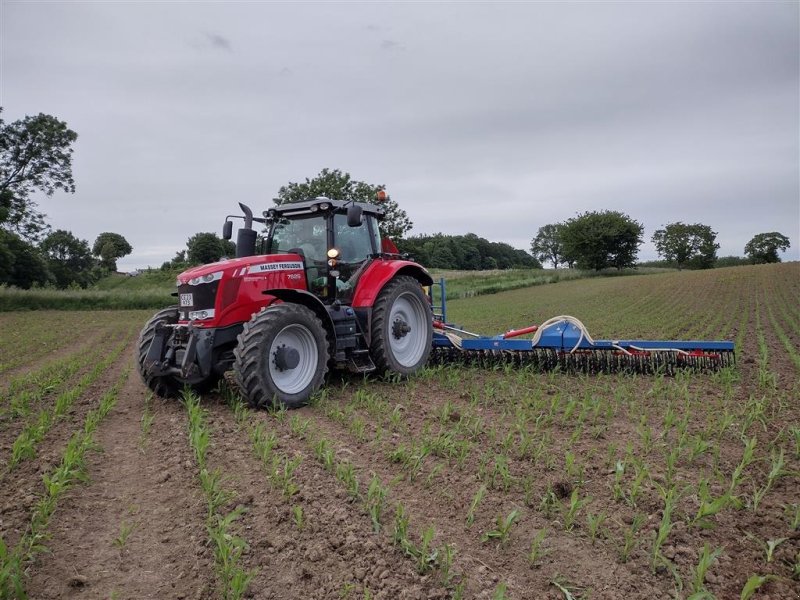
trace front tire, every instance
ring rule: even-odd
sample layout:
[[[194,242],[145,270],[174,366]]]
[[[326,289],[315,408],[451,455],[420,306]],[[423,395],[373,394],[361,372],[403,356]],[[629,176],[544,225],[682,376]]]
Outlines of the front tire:
[[[430,306],[419,283],[414,277],[400,276],[391,280],[381,291],[374,305],[372,319],[371,342],[371,354],[378,370],[383,373],[390,372],[402,375],[410,375],[415,373],[426,364],[432,347],[432,315]]]
[[[328,358],[328,342],[326,332],[319,318],[308,307],[291,303],[281,303],[266,308],[254,316],[244,327],[234,351],[234,377],[243,395],[252,407],[265,408],[278,403],[290,409],[302,406],[322,384],[327,370]]]
[[[178,323],[178,306],[171,306],[156,313],[147,323],[140,333],[137,346],[137,362],[139,374],[147,387],[158,396],[164,398],[172,398],[177,396],[183,384],[173,377],[167,376],[154,376],[147,373],[144,368],[145,359],[155,334],[156,325],[161,322],[172,324]]]

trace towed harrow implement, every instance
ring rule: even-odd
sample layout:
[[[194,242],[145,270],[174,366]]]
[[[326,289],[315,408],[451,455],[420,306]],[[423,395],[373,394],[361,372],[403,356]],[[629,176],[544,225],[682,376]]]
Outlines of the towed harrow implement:
[[[729,341],[673,340],[642,340],[638,339],[594,340],[583,323],[568,314],[549,319],[540,325],[534,325],[495,336],[485,336],[463,330],[446,321],[446,291],[444,279],[434,285],[440,289],[441,306],[434,306],[434,323],[433,346],[430,359],[431,364],[461,364],[491,368],[503,365],[526,367],[544,371],[556,370],[591,374],[604,373],[675,374],[677,370],[715,371],[735,364],[734,342]],[[518,339],[533,333],[532,339]],[[430,297],[433,303],[433,286]]]

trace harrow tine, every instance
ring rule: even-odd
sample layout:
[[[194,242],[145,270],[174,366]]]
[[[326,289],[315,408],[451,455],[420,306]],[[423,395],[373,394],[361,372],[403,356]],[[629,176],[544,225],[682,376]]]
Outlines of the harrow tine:
[[[658,375],[675,376],[679,371],[700,372],[714,372],[735,364],[734,352],[720,352],[684,355],[679,353],[666,351],[642,352],[629,355],[619,352],[603,350],[576,351],[572,353],[546,348],[536,348],[526,351],[496,350],[464,350],[438,346],[431,351],[430,365],[462,365],[487,369],[499,369],[509,365],[518,369],[528,369],[541,372],[558,371],[569,373],[601,374]]]

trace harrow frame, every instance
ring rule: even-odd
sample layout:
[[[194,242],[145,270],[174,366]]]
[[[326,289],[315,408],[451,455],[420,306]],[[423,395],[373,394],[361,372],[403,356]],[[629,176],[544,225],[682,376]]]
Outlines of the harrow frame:
[[[641,373],[665,372],[670,373],[679,368],[692,368],[696,370],[714,370],[735,364],[735,346],[733,341],[621,339],[615,340],[593,340],[581,322],[570,316],[556,317],[547,321],[541,326],[531,326],[492,336],[486,336],[466,331],[446,321],[446,283],[441,277],[428,291],[434,315],[434,327],[432,361],[436,363],[457,360],[471,364],[495,363],[499,359],[503,362],[537,366],[547,370],[557,368],[573,371],[600,372],[631,371]],[[440,304],[435,304],[434,291],[438,286]],[[533,339],[518,339],[525,334],[535,334]]]

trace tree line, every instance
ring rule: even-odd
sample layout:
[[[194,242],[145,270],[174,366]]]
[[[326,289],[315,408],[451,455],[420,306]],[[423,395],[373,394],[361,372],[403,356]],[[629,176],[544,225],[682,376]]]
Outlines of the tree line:
[[[550,262],[555,269],[562,265],[590,270],[599,270],[612,267],[619,269],[637,266],[638,247],[643,243],[644,229],[641,223],[618,211],[593,211],[581,214],[564,222],[541,226],[531,242],[531,251],[541,262]],[[756,234],[745,246],[746,259],[735,257],[717,258],[717,251],[720,247],[716,240],[717,233],[709,225],[697,223],[689,224],[675,221],[655,231],[651,238],[662,261],[658,265],[682,269],[701,269],[738,264],[755,264],[781,262],[777,251],[786,251],[790,246],[789,238],[778,232],[769,232]]]

